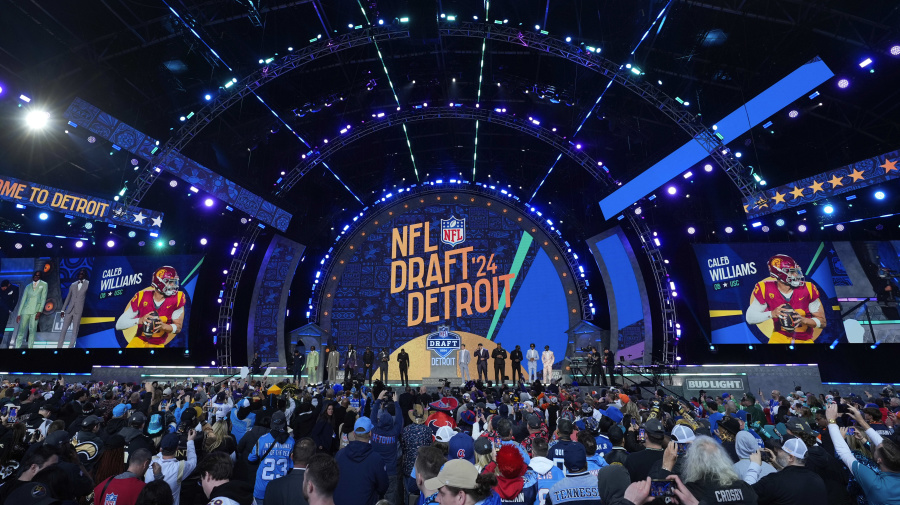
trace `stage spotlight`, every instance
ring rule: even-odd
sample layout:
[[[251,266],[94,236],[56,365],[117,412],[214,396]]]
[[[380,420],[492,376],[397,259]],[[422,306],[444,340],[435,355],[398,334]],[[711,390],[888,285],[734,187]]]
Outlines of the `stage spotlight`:
[[[790,344],[789,347],[789,349],[793,350],[794,349],[794,345],[792,344]]]
[[[566,37],[565,41],[568,43],[571,43],[571,37]]]
[[[791,118],[797,118],[799,114],[799,113],[796,109],[792,109],[794,110],[789,111],[788,116]]]
[[[34,110],[27,113],[26,118],[26,123],[30,128],[35,129],[40,129],[46,126],[46,125],[49,120],[50,115],[47,111]]]
[[[776,225],[780,227],[784,226],[785,225],[785,221],[783,219],[779,219],[776,221]]]
[[[871,64],[873,60],[870,58],[865,58],[864,60],[859,63],[860,68],[864,68]]]
[[[170,186],[170,187],[174,188],[177,187],[178,183],[178,181],[176,180],[171,180],[169,184]]]
[[[687,171],[687,172],[683,174],[683,178],[687,179],[691,178],[693,174],[691,171]]]
[[[143,241],[139,241],[138,245],[140,246],[138,247],[144,247],[146,244],[146,242],[142,240]]]
[[[136,236],[136,232],[134,231],[129,231],[128,233],[128,237],[130,238],[134,238]]]
[[[736,158],[740,158],[742,157],[742,153],[740,152],[735,152],[735,156]]]
[[[844,89],[848,88],[850,84],[850,82],[847,78],[843,78],[839,80],[837,84],[839,88]]]
[[[201,238],[200,240],[200,244],[203,245],[207,245],[208,242],[206,238]]]
[[[177,243],[176,242],[175,240],[169,240],[168,244],[170,245],[168,246],[173,246]]]
[[[696,233],[696,229],[693,227],[689,227],[687,230],[688,234],[693,235]]]
[[[84,226],[85,229],[89,230],[93,228],[93,223],[91,222],[86,222]]]
[[[23,247],[24,246],[20,243],[17,243],[13,246],[17,249],[22,249]]]
[[[764,225],[761,229],[764,233],[766,233],[770,231],[770,228],[768,226]]]
[[[53,244],[50,242],[49,242],[45,244],[48,249],[52,249],[53,248]]]
[[[636,215],[641,215],[642,211],[642,209],[643,208],[640,207],[636,208],[635,211],[634,211]]]
[[[213,97],[209,94],[207,94],[204,96],[205,100],[210,101],[212,98]]]
[[[729,226],[725,228],[725,232],[728,234],[730,234],[734,231],[732,227],[730,226]]]
[[[75,246],[76,248],[80,248],[83,247],[84,244],[83,241],[79,240],[75,242]]]
[[[115,241],[113,240],[108,240],[106,244],[107,246],[107,247],[111,248],[115,246]]]
[[[667,190],[668,194],[673,195],[675,195],[677,191],[677,190],[674,186],[670,186]]]
[[[207,198],[204,203],[205,205],[205,206],[209,207],[213,206],[214,202],[213,199],[209,198]]]
[[[844,231],[845,227],[843,224],[837,224],[835,228],[836,228],[836,230],[840,232],[840,231]]]
[[[874,195],[876,199],[881,200],[885,198],[885,193],[882,191],[877,191]]]
[[[748,348],[749,350],[753,350],[754,348],[754,346],[753,345],[749,345]]]
[[[798,227],[798,231],[802,233],[807,231],[807,226],[804,224],[800,224]]]
[[[713,351],[717,350],[716,349],[714,345],[710,345],[709,348],[709,350]]]
[[[834,209],[832,205],[828,204],[829,205],[824,206],[823,210],[825,214],[832,214],[834,211]]]
[[[49,216],[48,215],[46,212],[41,212],[38,217],[39,217],[40,220],[47,220]]]
[[[900,45],[895,45],[890,48],[890,54],[894,56],[900,56]]]

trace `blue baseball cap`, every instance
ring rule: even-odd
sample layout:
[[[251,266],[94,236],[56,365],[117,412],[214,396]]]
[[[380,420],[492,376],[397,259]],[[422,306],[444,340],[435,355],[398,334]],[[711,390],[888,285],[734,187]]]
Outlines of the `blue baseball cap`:
[[[150,422],[147,428],[147,430],[150,435],[155,435],[162,431],[162,422],[160,414],[153,414],[150,419]]]
[[[356,420],[354,427],[354,433],[361,434],[366,434],[370,432],[373,428],[373,424],[368,417],[361,417]]]
[[[460,432],[453,436],[449,441],[448,458],[449,460],[456,459],[463,459],[467,460],[471,463],[475,464],[474,440],[471,436],[464,432]]]
[[[128,409],[128,406],[125,404],[120,404],[114,407],[112,412],[114,417],[120,417],[124,415]]]
[[[579,474],[587,471],[587,458],[585,446],[579,443],[575,443],[573,444],[567,444],[563,451],[564,464],[567,475],[572,474]]]
[[[747,421],[748,416],[748,412],[744,410],[737,410],[733,415],[733,417],[739,418],[741,420],[746,423]]]

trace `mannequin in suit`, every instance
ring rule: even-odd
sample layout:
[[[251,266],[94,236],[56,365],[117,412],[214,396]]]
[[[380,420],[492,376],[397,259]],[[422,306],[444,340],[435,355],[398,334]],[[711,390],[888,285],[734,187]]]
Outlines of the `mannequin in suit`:
[[[74,348],[77,340],[83,308],[89,285],[87,278],[87,272],[83,269],[78,272],[76,280],[70,285],[68,293],[62,306],[61,314],[63,317],[62,326],[58,342],[58,348],[62,348],[64,344],[67,331],[70,325],[72,326],[72,336],[69,344],[69,348]]]
[[[21,301],[16,321],[19,326],[15,344],[15,348],[21,348],[24,342],[28,348],[32,348],[37,330],[37,326],[38,320],[43,311],[48,291],[48,286],[46,282],[41,279],[42,275],[42,271],[35,271],[32,278],[32,282],[25,286],[21,291]]]

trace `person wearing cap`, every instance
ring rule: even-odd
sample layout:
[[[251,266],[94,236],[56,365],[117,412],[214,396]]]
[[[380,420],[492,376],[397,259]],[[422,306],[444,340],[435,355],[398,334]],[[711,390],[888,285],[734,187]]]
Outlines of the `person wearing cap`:
[[[543,368],[543,384],[550,384],[552,377],[552,368],[555,361],[555,357],[554,353],[550,349],[549,345],[545,345],[545,347],[541,357]]]
[[[270,482],[287,474],[292,467],[292,453],[295,441],[287,431],[287,424],[284,412],[276,410],[271,416],[269,432],[258,439],[248,457],[248,461],[252,463],[259,461],[259,465],[257,469],[253,495],[257,505],[263,505],[266,487]]]
[[[760,449],[755,438],[747,431],[740,431],[736,437],[736,450],[737,454],[740,459],[737,463],[734,463],[734,469],[743,480],[747,477],[751,463],[751,456]],[[762,461],[759,473],[759,479],[777,471],[770,463]]]
[[[665,430],[661,422],[658,418],[650,418],[644,423],[643,427],[646,437],[644,444],[644,449],[629,454],[624,466],[629,472],[632,482],[642,481],[646,479],[655,463],[663,459],[663,455],[665,434]],[[634,430],[633,424],[629,429],[630,431]]]
[[[144,486],[144,476],[150,466],[152,454],[149,450],[143,449],[132,452],[128,457],[126,472],[112,476],[98,483],[94,488],[94,505],[104,505],[110,503],[117,505],[133,505]]]
[[[358,418],[354,426],[354,435],[355,439],[337,453],[335,459],[340,469],[340,479],[337,488],[334,493],[334,501],[336,505],[373,505],[388,491],[389,481],[382,457],[374,451],[373,446],[369,443],[374,426],[369,418],[364,416]]]
[[[67,430],[71,436],[74,436],[80,429],[84,420],[89,417],[95,415],[95,407],[92,402],[83,403],[81,410],[81,414],[76,417],[68,426]]]
[[[126,446],[125,451],[127,455],[139,449],[146,449],[152,454],[156,452],[156,446],[152,439],[144,434],[144,429],[146,422],[146,417],[143,413],[138,411],[131,414],[128,419],[128,425],[122,428],[117,434],[125,440]]]
[[[86,469],[91,470],[97,464],[103,451],[104,443],[98,434],[101,427],[101,418],[91,415],[82,420],[80,428],[75,434],[71,442],[75,449],[80,461]]]
[[[310,438],[306,437],[296,441],[292,450],[293,469],[285,476],[270,482],[266,489],[264,501],[265,505],[286,505],[290,504],[303,505],[309,505],[303,496],[303,490],[304,476],[309,462],[316,452],[315,442]]]
[[[393,392],[391,397],[387,397],[387,390],[382,390],[374,404],[372,411],[372,417],[375,421],[375,425],[371,433],[371,444],[375,452],[381,456],[389,481],[387,499],[392,500],[399,494],[399,480],[397,464],[397,453],[400,437],[403,427],[403,420],[400,407],[396,402],[398,396]]]
[[[537,479],[535,473],[524,460],[521,452],[511,445],[503,445],[497,450],[496,461],[498,482],[494,489],[503,504],[523,503],[527,505],[533,504],[537,496]]]
[[[550,490],[547,496],[547,501],[554,505],[565,503],[571,505],[589,504],[593,505],[599,503],[599,490],[597,477],[589,472],[585,448],[581,443],[567,447],[563,459],[565,478],[555,484]]]
[[[175,459],[180,440],[180,435],[176,433],[171,433],[164,436],[160,444],[160,452],[152,458],[151,467],[145,472],[144,479],[148,483],[156,480],[164,480],[169,486],[172,492],[174,500],[174,505],[180,505],[180,492],[182,481],[192,473],[197,465],[197,459],[195,447],[195,440],[199,437],[199,433],[191,429],[188,433],[186,448],[186,460]]]
[[[726,414],[717,424],[717,428],[716,433],[723,447],[732,459],[733,463],[739,462],[739,458],[735,448],[735,437],[741,430],[741,426],[739,420]]]
[[[773,503],[788,505],[800,505],[812,503],[828,503],[829,499],[825,483],[817,473],[806,466],[806,459],[808,452],[806,444],[799,438],[791,438],[785,442],[776,453],[775,466],[779,468],[778,472],[771,473],[760,479],[761,465],[761,456],[759,451],[753,453],[747,474],[744,480],[752,485],[759,498],[759,502],[764,504]]]
[[[442,466],[447,462],[447,458],[438,447],[430,446],[420,448],[420,449],[415,461],[415,483],[419,493],[419,498],[416,505],[434,505],[438,503],[437,499],[438,491],[425,487],[425,482],[436,477],[439,473]],[[451,452],[451,459],[469,459],[465,458],[453,458]],[[402,503],[406,503],[405,499]]]
[[[680,477],[685,486],[700,503],[723,503],[753,505],[757,503],[757,497],[751,485],[741,480],[734,468],[731,459],[718,442],[708,436],[696,436],[683,457],[678,459],[683,459]],[[675,453],[675,447],[673,443],[670,450]]]
[[[533,456],[533,449],[532,447],[535,439],[541,437],[546,441],[549,433],[546,426],[542,421],[540,417],[534,413],[526,413],[524,421],[528,432],[527,436],[521,443],[522,446],[529,455],[529,456]]]
[[[400,439],[400,446],[402,457],[402,473],[404,480],[404,489],[409,493],[414,493],[416,488],[416,483],[415,478],[411,477],[418,452],[421,447],[430,445],[434,441],[434,436],[430,428],[425,424],[426,414],[424,407],[420,404],[416,404],[409,410],[408,415],[413,423],[403,428]]]
[[[256,421],[256,413],[251,410],[251,402],[249,398],[244,398],[238,403],[237,408],[233,408],[230,413],[231,428],[231,432],[235,439],[238,444],[244,436],[254,425]]]
[[[761,426],[766,424],[766,420],[765,415],[755,396],[751,392],[746,392],[740,401],[743,408],[748,414],[749,420],[749,424],[753,426]]]
[[[57,448],[49,444],[43,444],[22,459],[19,469],[19,474],[17,478],[9,478],[0,483],[0,504],[7,503],[7,498],[18,489],[28,485],[35,475],[45,468],[55,465],[59,462],[59,452]]]
[[[495,447],[490,438],[481,436],[474,439],[475,464],[478,471],[481,472],[493,473],[496,466],[495,460]]]
[[[433,412],[428,417],[425,424],[430,427],[434,435],[440,427],[447,426],[456,429],[456,422],[453,413],[459,407],[459,403],[457,399],[451,396],[447,396],[433,402],[428,405]]]
[[[470,434],[463,432],[458,432],[452,436],[448,444],[448,459],[465,459],[475,464],[474,440]]]
[[[900,487],[900,446],[895,439],[884,438],[869,426],[862,414],[854,407],[849,407],[849,412],[857,423],[858,429],[864,430],[874,451],[874,461],[878,466],[879,471],[875,471],[856,459],[842,437],[836,421],[839,415],[837,404],[829,404],[826,408],[826,415],[828,422],[828,430],[834,443],[836,455],[850,471],[870,503],[900,504],[900,495],[897,491]]]
[[[448,461],[441,469],[437,476],[424,482],[424,488],[438,491],[437,502],[441,505],[500,505],[500,497],[492,490],[497,484],[497,476],[492,473],[479,473],[475,466],[463,459]]]

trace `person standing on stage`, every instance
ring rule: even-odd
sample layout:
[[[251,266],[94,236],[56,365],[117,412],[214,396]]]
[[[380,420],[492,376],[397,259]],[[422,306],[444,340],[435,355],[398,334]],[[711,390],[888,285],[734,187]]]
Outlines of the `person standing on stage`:
[[[471,360],[471,356],[469,351],[466,348],[465,344],[461,344],[461,349],[458,354],[459,358],[458,361],[460,369],[460,374],[463,380],[463,384],[471,380],[469,372],[469,364]]]
[[[340,358],[339,353],[335,347],[335,349],[331,349],[327,347],[326,350],[327,355],[326,360],[326,365],[328,376],[327,378],[329,382],[334,383],[336,382],[337,373],[337,369],[339,365],[339,360]]]
[[[305,356],[298,349],[294,351],[292,367],[293,371],[293,381],[299,386],[301,379],[302,371],[304,367]]]
[[[367,346],[362,358],[364,367],[363,372],[363,380],[368,380],[369,385],[372,385],[373,364],[375,359],[375,355],[371,348]]]
[[[308,384],[318,384],[318,379],[317,371],[319,364],[319,354],[316,350],[315,346],[311,346],[311,349],[306,359],[305,367],[307,370]]]
[[[606,367],[606,372],[609,376],[609,385],[613,387],[616,385],[615,380],[614,374],[615,370],[615,355],[611,352],[609,348],[603,349],[603,363]]]
[[[345,380],[352,380],[355,375],[355,371],[358,364],[357,353],[352,343],[349,345],[348,354],[345,363]]]
[[[492,352],[491,356],[494,360],[494,368],[496,380],[495,381],[496,384],[504,384],[505,360],[508,355],[505,349],[503,349],[501,343],[497,341],[497,346]]]
[[[607,386],[606,378],[602,370],[603,363],[602,362],[602,357],[595,346],[592,346],[589,355],[589,360],[591,367],[591,385],[600,385]]]
[[[8,325],[9,317],[13,310],[15,310],[19,300],[19,287],[11,283],[8,279],[4,279],[0,284],[0,326],[0,334],[5,333],[5,329]],[[0,338],[1,344],[4,338]]]
[[[408,370],[409,366],[409,356],[405,349],[401,348],[401,351],[398,355],[397,359],[401,377],[401,383],[405,386],[409,386]]]
[[[78,335],[83,308],[89,284],[89,280],[86,280],[87,275],[86,270],[82,269],[78,271],[76,281],[71,284],[60,313],[63,317],[62,326],[58,342],[58,348],[62,348],[65,340],[65,336],[70,326],[72,327],[72,339],[70,342],[69,349],[75,347],[76,340]]]
[[[15,348],[21,348],[24,342],[27,348],[32,348],[38,327],[38,321],[43,311],[47,296],[48,286],[46,282],[41,279],[42,275],[42,271],[34,271],[31,284],[22,289],[22,299],[16,320],[19,325],[18,332],[15,343]]]
[[[528,380],[529,382],[537,380],[537,362],[540,357],[538,352],[534,343],[530,343],[530,349],[526,353],[525,358],[527,362],[528,372]]]
[[[380,368],[379,367],[380,375],[380,380],[386,385],[388,381],[388,374],[390,355],[387,348],[383,348],[379,354]]]
[[[519,345],[516,345],[514,350],[510,353],[510,357],[512,369],[511,375],[510,377],[512,382],[515,383],[523,379],[522,374],[521,367],[521,363],[523,359],[523,354]]]
[[[487,361],[489,357],[489,354],[487,350],[483,348],[483,344],[479,343],[476,352],[475,352],[478,380],[488,380],[488,376]]]
[[[552,368],[555,361],[555,357],[554,353],[550,349],[549,345],[545,345],[545,349],[542,354],[543,374],[543,382],[546,384],[550,384],[552,377]]]

